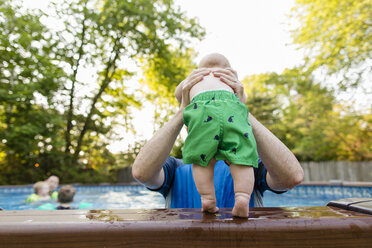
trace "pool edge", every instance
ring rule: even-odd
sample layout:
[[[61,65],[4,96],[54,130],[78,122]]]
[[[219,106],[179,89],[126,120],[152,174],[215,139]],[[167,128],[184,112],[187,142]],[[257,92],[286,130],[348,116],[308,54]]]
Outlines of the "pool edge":
[[[243,247],[298,247],[300,243],[302,247],[368,247],[372,242],[372,216],[334,207],[292,207],[290,208],[251,208],[251,219],[233,219],[231,215],[231,209],[222,209],[217,215],[202,214],[199,209],[148,209],[126,210],[95,210],[35,211],[0,211],[0,247],[97,247]]]

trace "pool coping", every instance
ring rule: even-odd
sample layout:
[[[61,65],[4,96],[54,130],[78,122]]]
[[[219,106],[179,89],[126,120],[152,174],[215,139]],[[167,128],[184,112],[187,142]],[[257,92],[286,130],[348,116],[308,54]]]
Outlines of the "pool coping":
[[[333,180],[329,181],[319,181],[307,182],[303,182],[300,184],[298,185],[309,186],[347,186],[364,187],[372,187],[372,182],[363,182],[357,181],[359,182],[345,181],[336,180]]]
[[[175,247],[292,247],[318,247],[368,247],[372,242],[372,215],[363,214],[348,210],[328,206],[321,207],[256,208],[250,208],[250,219],[238,219],[232,218],[231,209],[222,209],[216,214],[202,214],[199,209],[185,209],[87,210],[4,211],[0,211],[0,247],[72,247]]]

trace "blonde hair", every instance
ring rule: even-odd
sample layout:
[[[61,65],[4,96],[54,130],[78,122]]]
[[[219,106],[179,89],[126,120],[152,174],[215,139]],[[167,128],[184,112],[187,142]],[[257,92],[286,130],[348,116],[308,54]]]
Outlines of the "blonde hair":
[[[51,177],[47,177],[49,178],[45,180],[48,181],[55,179],[57,182],[58,184],[59,182],[59,177],[58,177],[54,175],[49,176]]]
[[[45,185],[47,185],[48,188],[50,186],[44,181],[39,181],[37,182],[33,185],[34,192],[37,194],[38,194],[38,191]]]

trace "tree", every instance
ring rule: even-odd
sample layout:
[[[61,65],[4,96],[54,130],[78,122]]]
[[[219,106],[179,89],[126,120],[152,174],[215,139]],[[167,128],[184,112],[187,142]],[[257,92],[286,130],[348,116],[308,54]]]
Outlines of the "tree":
[[[140,82],[150,90],[146,92],[146,98],[155,105],[155,110],[154,131],[161,125],[167,122],[169,117],[175,113],[179,104],[175,97],[175,90],[179,83],[189,75],[193,69],[196,69],[196,65],[193,61],[197,54],[191,49],[178,49],[168,50],[169,54],[165,57],[155,57],[143,63],[142,67],[143,71],[143,77]]]
[[[272,73],[254,75],[244,78],[243,82],[245,86],[250,112],[291,149],[300,161],[316,161],[341,160],[362,161],[371,159],[370,151],[372,146],[371,113],[363,115],[352,110],[352,105],[339,104],[331,91],[314,80],[311,73],[300,68],[285,69],[282,74]]]
[[[315,1],[309,0],[297,0],[295,6],[292,11],[292,18],[300,23],[292,31],[294,45],[297,44],[306,51],[305,64],[311,72],[320,68],[326,68],[328,75],[337,74],[341,78],[339,84],[340,88],[345,89],[350,86],[357,86],[362,80],[370,81],[372,66],[371,67],[372,39],[372,27],[371,16],[372,2],[369,0],[319,0]]]
[[[310,73],[304,71],[300,68],[284,70],[282,74],[272,73],[263,74],[247,77],[242,81],[246,86],[247,92],[248,106],[253,115],[257,116],[258,120],[262,121],[271,131],[291,149],[300,160],[320,160],[324,159],[329,160],[326,155],[332,154],[328,152],[331,148],[332,144],[324,142],[326,138],[323,133],[323,131],[327,124],[329,115],[332,111],[335,99],[329,91],[318,83],[314,82]],[[267,105],[260,106],[256,103],[263,103]]]
[[[130,126],[130,107],[141,107],[141,102],[127,90],[134,72],[129,70],[136,63],[157,58],[162,59],[169,58],[173,48],[185,50],[192,39],[201,37],[202,29],[194,19],[187,18],[183,12],[169,0],[160,1],[148,0],[137,1],[107,0],[73,0],[59,1],[51,5],[51,13],[33,12],[21,8],[13,2],[2,0],[0,21],[2,30],[1,41],[1,97],[0,115],[1,141],[1,148],[19,155],[13,156],[22,169],[37,162],[44,163],[40,167],[63,177],[65,181],[72,181],[80,175],[82,169],[99,169],[106,165],[113,165],[115,158],[106,148],[108,142],[116,137],[114,126],[119,125]],[[87,72],[93,77],[89,80],[81,76]],[[53,27],[49,26],[49,21],[58,23]],[[51,168],[44,164],[55,164]],[[22,144],[16,139],[23,139]]]
[[[153,132],[157,131],[164,124],[169,121],[169,117],[175,114],[179,107],[179,104],[175,97],[175,90],[179,83],[183,80],[190,74],[192,70],[197,68],[197,65],[193,62],[196,56],[194,49],[180,49],[175,48],[171,50],[170,49],[167,57],[156,57],[143,63],[143,78],[141,81],[142,84],[147,86],[148,90],[146,93],[146,98],[155,105],[154,116],[154,128]],[[177,138],[170,155],[181,159],[182,155],[182,149],[184,142],[184,138],[182,138],[180,134]],[[200,33],[200,38],[203,37],[204,33]]]
[[[173,1],[120,1],[116,0],[98,1],[90,1],[86,0],[71,2],[73,13],[69,13],[69,19],[75,15],[77,27],[66,26],[66,30],[75,30],[69,33],[81,40],[70,45],[78,53],[69,57],[77,59],[69,59],[72,71],[72,86],[69,94],[70,98],[66,135],[66,153],[70,151],[72,146],[70,132],[75,128],[78,132],[77,141],[73,148],[72,164],[77,163],[83,144],[84,138],[92,128],[93,119],[99,120],[112,119],[115,115],[128,115],[127,106],[135,104],[139,107],[139,102],[135,100],[133,96],[124,93],[125,88],[124,81],[133,75],[126,69],[125,61],[131,61],[141,58],[147,60],[158,58],[162,59],[169,58],[170,44],[177,44],[182,48],[191,37],[199,37],[200,27],[194,20],[186,18],[182,12],[173,6]],[[74,86],[77,82],[76,77],[83,57],[85,64],[91,64],[101,69],[98,73],[98,86],[92,95],[87,114],[81,117],[83,122],[72,127],[73,116]],[[106,108],[111,108],[110,117],[104,113]],[[96,3],[97,7],[89,9],[92,3]],[[96,107],[101,104],[101,108]]]
[[[351,106],[336,106],[337,108],[330,119],[329,128],[325,131],[327,134],[327,138],[326,142],[331,142],[335,143],[335,147],[337,154],[337,160],[362,161],[368,161],[372,160],[372,156],[371,152],[372,148],[372,109],[369,110],[369,113],[361,115],[361,114],[352,110]]]
[[[325,72],[322,85],[333,89],[338,94],[343,91],[348,93],[349,102],[334,101],[332,110],[323,120],[319,120],[321,132],[327,139],[323,141],[328,144],[327,154],[320,155],[321,151],[318,148],[320,158],[329,159],[367,160],[372,158],[367,151],[371,146],[370,138],[371,134],[369,117],[371,112],[369,100],[372,92],[370,85],[372,68],[371,64],[372,46],[371,12],[372,2],[368,0],[355,1],[349,0],[314,1],[304,0],[297,0],[292,12],[292,18],[300,24],[292,30],[293,42],[305,50],[305,69],[319,79],[319,75]],[[353,98],[359,100],[359,105],[352,104]],[[316,135],[319,131],[315,129],[311,135]],[[368,100],[360,102],[360,97]],[[326,147],[323,143],[318,147]],[[332,86],[334,82],[338,84]],[[337,95],[333,94],[337,100]]]
[[[62,119],[54,104],[56,93],[62,86],[61,81],[65,76],[62,68],[55,64],[54,58],[49,56],[55,44],[49,31],[40,21],[42,13],[35,11],[22,11],[19,2],[11,2],[0,0],[0,69],[0,139],[2,143],[1,147],[5,153],[5,160],[1,160],[2,171],[0,181],[6,180],[12,184],[32,177],[32,169],[39,156],[52,157],[54,152],[58,151],[61,145],[60,132],[62,124]],[[50,164],[46,166],[54,166]]]
[[[262,74],[256,75],[246,76],[242,81],[245,87],[245,91],[247,95],[247,100],[246,104],[249,108],[249,112],[253,114],[262,124],[275,133],[277,126],[280,121],[279,111],[280,107],[277,95],[274,91],[270,90],[274,87],[267,85],[267,82],[271,81],[275,81],[278,77],[278,75],[274,73],[268,73],[266,74]]]

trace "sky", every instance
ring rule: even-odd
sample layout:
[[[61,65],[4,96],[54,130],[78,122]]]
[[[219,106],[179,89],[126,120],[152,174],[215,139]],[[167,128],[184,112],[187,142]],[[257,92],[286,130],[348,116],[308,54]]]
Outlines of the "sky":
[[[260,1],[244,0],[232,0],[228,1],[216,0],[177,0],[176,3],[186,12],[188,17],[197,17],[201,25],[206,28],[206,38],[195,48],[199,53],[198,59],[206,54],[213,52],[219,52],[225,55],[230,61],[232,65],[241,77],[248,75],[272,71],[280,73],[284,68],[291,67],[301,62],[302,57],[299,51],[295,50],[295,47],[287,44],[291,44],[291,38],[288,29],[289,18],[287,16],[290,10],[294,5],[294,0],[264,0]]]
[[[194,48],[199,54],[195,62],[198,62],[202,56],[214,52],[218,52],[225,55],[229,60],[232,66],[238,73],[240,80],[249,75],[270,72],[274,72],[281,73],[284,69],[293,67],[301,62],[302,56],[291,43],[291,39],[288,26],[289,22],[288,14],[294,5],[294,0],[254,0],[177,0],[174,2],[181,7],[181,10],[185,11],[188,17],[197,17],[200,24],[206,29],[206,38],[195,44]],[[122,128],[117,129],[121,140],[113,142],[108,148],[114,153],[126,150],[129,144],[133,143],[134,140],[148,139],[152,136],[153,130],[152,120],[153,118],[153,109],[150,103],[144,103],[144,107],[140,110],[134,110],[134,126],[137,132],[136,135],[127,132]],[[48,4],[49,0],[37,0],[29,1],[25,0],[25,4],[29,7],[37,7],[45,9]]]

